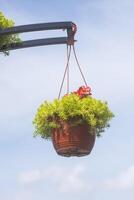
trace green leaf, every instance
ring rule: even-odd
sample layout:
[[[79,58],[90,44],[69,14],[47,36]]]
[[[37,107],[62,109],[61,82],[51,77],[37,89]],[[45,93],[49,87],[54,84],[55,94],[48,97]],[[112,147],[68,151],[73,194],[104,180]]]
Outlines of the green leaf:
[[[18,35],[19,34],[11,34],[13,35],[0,36],[0,49],[4,49],[3,48],[5,49],[2,51],[4,54],[5,55],[9,55],[9,45],[12,43],[20,43],[21,41]],[[0,12],[0,29],[4,29],[9,28],[14,26],[14,22],[10,19],[8,19],[4,16],[2,12]]]
[[[105,131],[105,129],[109,127],[109,121],[114,117],[113,113],[109,110],[107,102],[103,102],[94,98],[90,97],[87,97],[80,99],[77,95],[73,94],[69,94],[71,95],[64,96],[61,100],[55,99],[52,103],[45,101],[38,109],[34,119],[33,123],[35,127],[35,134],[33,135],[39,135],[43,138],[48,139],[46,138],[51,138],[51,133],[54,128],[58,128],[60,125],[60,121],[67,121],[72,122],[72,126],[86,122],[88,125],[91,132],[96,132],[94,133],[98,136],[102,135],[100,134]],[[71,120],[74,119],[76,120]]]

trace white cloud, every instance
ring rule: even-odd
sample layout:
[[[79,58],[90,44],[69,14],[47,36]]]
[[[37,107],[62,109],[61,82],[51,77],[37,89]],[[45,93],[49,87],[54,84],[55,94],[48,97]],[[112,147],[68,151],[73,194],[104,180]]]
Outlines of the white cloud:
[[[20,183],[25,185],[29,184],[33,184],[42,181],[46,181],[46,180],[50,183],[54,183],[58,190],[62,192],[77,192],[86,191],[90,191],[91,189],[90,185],[84,181],[82,176],[86,173],[86,169],[83,166],[79,165],[72,168],[54,167],[44,170],[34,170],[20,173],[18,179]]]
[[[132,166],[127,169],[127,170],[122,172],[121,174],[114,178],[110,179],[105,182],[103,186],[104,186],[104,189],[112,190],[115,189],[120,189],[124,190],[125,189],[129,189],[134,188],[134,166]]]
[[[54,184],[55,187],[58,191],[63,192],[85,192],[83,191],[88,192],[99,191],[100,189],[104,191],[115,190],[125,190],[129,189],[134,188],[134,166],[129,167],[128,169],[122,172],[118,175],[115,177],[107,179],[96,181],[92,181],[92,183],[86,180],[85,180],[84,176],[88,173],[85,167],[81,165],[79,165],[71,168],[61,167],[52,167],[45,170],[33,170],[25,172],[20,173],[19,177],[18,178],[19,182],[24,185],[31,185],[37,183],[41,181],[46,181],[50,184]]]
[[[82,166],[76,166],[76,167],[71,170],[72,171],[68,170],[66,172],[66,176],[64,171],[63,169],[61,178],[62,184],[60,184],[60,190],[64,192],[73,192],[73,191],[77,192],[86,191],[90,191],[91,189],[90,185],[87,183],[82,179],[82,175],[83,173],[85,174],[86,172],[84,167]]]
[[[34,200],[34,196],[35,196],[33,193],[33,191],[29,191],[25,190],[27,191],[19,191],[14,194],[12,198],[10,195],[10,199],[17,200]]]
[[[23,172],[19,175],[19,179],[20,183],[27,184],[33,183],[38,181],[41,180],[42,176],[41,178],[41,172],[37,169],[38,170],[34,170],[27,172]]]

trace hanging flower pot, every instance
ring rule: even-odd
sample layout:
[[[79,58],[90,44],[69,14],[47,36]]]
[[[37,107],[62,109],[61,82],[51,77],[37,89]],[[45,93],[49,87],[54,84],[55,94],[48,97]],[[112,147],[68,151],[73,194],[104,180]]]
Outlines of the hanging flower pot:
[[[90,154],[94,145],[96,136],[100,136],[103,131],[104,133],[105,128],[109,127],[109,121],[114,117],[113,113],[109,109],[107,103],[96,99],[91,97],[92,93],[91,94],[91,89],[87,84],[77,57],[74,45],[67,46],[67,61],[62,81],[58,97],[58,99],[56,99],[51,103],[45,101],[39,108],[33,122],[35,126],[34,136],[40,135],[43,139],[51,139],[54,147],[56,151],[59,155],[68,157],[71,156],[84,156]],[[85,86],[81,86],[78,90],[69,94],[69,64],[72,46],[75,59],[84,82]],[[66,75],[67,77],[67,94],[60,99],[61,93]]]
[[[91,151],[94,145],[95,141],[95,134],[90,133],[90,131],[87,123],[86,122],[80,123],[82,124],[77,124],[77,119],[72,119],[69,121],[59,121],[60,127],[52,130],[52,141],[55,149],[58,154],[64,156],[68,157],[71,156],[81,156],[88,155]],[[74,124],[76,123],[77,125]]]
[[[82,98],[78,95],[74,93],[62,97],[62,99],[57,99],[50,103],[45,101],[39,108],[35,117],[34,121],[35,129],[34,136],[40,135],[43,139],[51,139],[53,143],[55,149],[59,155],[66,156],[83,156],[89,154],[93,148],[96,136],[100,136],[103,131],[104,133],[105,128],[109,127],[109,123],[110,119],[115,115],[109,110],[107,103],[96,99],[89,96]]]

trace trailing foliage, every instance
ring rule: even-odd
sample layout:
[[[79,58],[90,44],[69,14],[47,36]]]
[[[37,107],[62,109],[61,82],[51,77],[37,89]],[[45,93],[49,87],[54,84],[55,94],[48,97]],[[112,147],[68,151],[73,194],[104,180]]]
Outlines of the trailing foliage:
[[[0,36],[0,49],[4,48],[3,52],[5,56],[6,55],[9,55],[9,45],[12,43],[17,43],[22,41],[19,39],[18,34],[14,34],[12,35]],[[13,20],[9,19],[8,19],[4,16],[2,12],[0,12],[0,29],[2,29],[9,28],[14,26],[14,24]]]
[[[89,127],[90,133],[95,133],[98,137],[103,132],[104,132],[105,128],[109,127],[109,122],[112,117],[114,117],[113,113],[109,110],[107,103],[96,99],[91,97],[79,98],[78,95],[74,94],[69,94],[71,95],[65,96],[60,100],[55,99],[52,103],[50,103],[46,101],[39,107],[36,115],[34,119],[33,124],[35,125],[35,129],[34,136],[40,135],[42,137],[48,139],[46,138],[51,138],[51,133],[52,129],[60,127],[59,122],[60,120],[67,121],[72,121],[72,126],[85,122],[87,123]],[[72,120],[75,119],[77,120]]]

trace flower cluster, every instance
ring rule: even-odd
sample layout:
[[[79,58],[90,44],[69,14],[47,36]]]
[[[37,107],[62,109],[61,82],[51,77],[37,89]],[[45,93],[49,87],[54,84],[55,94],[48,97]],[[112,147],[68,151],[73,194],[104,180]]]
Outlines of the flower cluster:
[[[91,90],[92,89],[88,86],[83,86],[79,87],[80,88],[76,91],[71,93],[78,95],[80,98],[88,97],[86,96],[91,96],[92,95]]]

